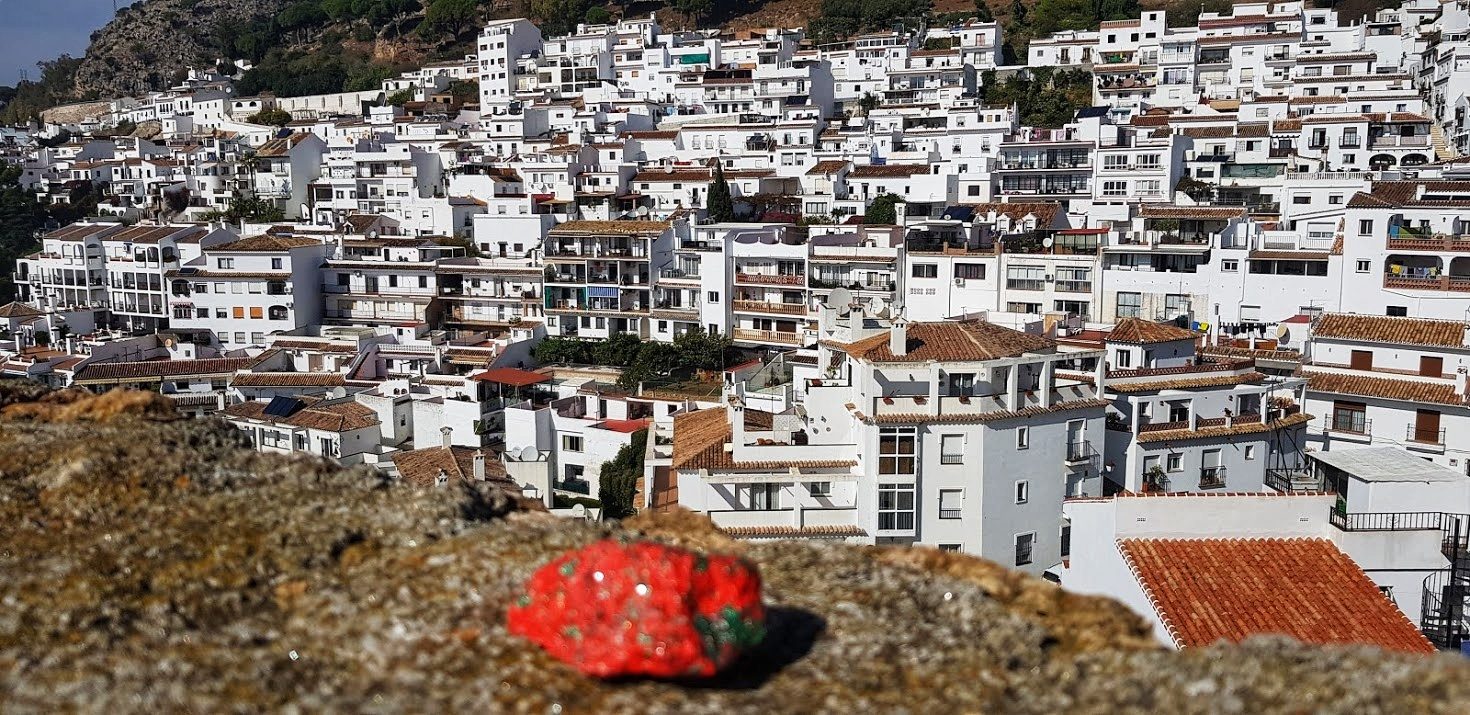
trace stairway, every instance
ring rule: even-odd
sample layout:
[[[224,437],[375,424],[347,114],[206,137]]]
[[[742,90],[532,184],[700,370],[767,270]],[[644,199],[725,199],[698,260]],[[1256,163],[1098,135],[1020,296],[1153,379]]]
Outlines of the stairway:
[[[1448,161],[1458,158],[1459,154],[1449,143],[1440,124],[1436,122],[1431,122],[1431,143],[1435,153],[1435,157],[1437,161]]]

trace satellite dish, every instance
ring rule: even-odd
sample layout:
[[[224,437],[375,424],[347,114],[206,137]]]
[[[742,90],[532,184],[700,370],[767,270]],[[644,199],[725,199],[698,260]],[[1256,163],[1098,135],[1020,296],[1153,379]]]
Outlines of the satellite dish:
[[[635,213],[640,216],[649,216],[650,212],[649,208],[645,206],[641,206],[636,209]]]
[[[880,297],[873,299],[869,304],[870,310],[878,317],[887,317],[887,312],[889,308],[888,304]]]
[[[670,164],[665,166],[665,174],[674,174],[675,170],[672,164]]]
[[[368,239],[376,239],[378,236],[378,232],[375,230],[371,230],[366,233]]]
[[[533,446],[528,445],[522,448],[519,453],[519,461],[528,462],[536,461],[539,455],[538,450]]]
[[[839,287],[832,290],[828,298],[828,306],[833,308],[837,311],[839,315],[847,315],[851,312],[852,294],[847,288]]]
[[[579,518],[586,518],[587,507],[581,503],[577,503],[572,508],[572,515]]]
[[[1054,238],[1049,236],[1042,239],[1042,243],[1043,247],[1049,248],[1054,245]]]

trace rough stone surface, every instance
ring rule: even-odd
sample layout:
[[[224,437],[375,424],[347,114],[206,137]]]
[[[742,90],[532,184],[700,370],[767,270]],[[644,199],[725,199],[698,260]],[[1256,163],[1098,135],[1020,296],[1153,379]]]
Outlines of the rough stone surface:
[[[721,713],[820,712],[1170,712],[1465,712],[1470,709],[1470,668],[1458,656],[1396,657],[1368,648],[1319,649],[1271,639],[1174,654],[1152,644],[1142,621],[1108,600],[1073,595],[986,562],[937,552],[805,543],[730,543],[698,516],[640,517],[615,530],[520,511],[497,493],[464,486],[420,490],[312,459],[264,456],[248,451],[234,431],[220,422],[172,419],[162,402],[130,394],[89,398],[0,384],[0,696],[0,712],[177,712],[279,711],[404,712],[586,712]],[[576,673],[535,646],[505,633],[505,612],[529,574],[560,553],[621,533],[687,546],[734,551],[758,564],[765,583],[769,635],[751,655],[701,687],[654,681],[596,681]]]

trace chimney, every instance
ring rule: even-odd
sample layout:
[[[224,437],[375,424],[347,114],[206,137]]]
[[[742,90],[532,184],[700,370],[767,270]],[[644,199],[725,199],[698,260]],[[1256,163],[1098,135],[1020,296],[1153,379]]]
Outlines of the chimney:
[[[1460,395],[1462,398],[1467,396],[1467,372],[1470,372],[1466,367],[1460,367],[1456,369],[1455,378],[1455,384],[1456,394]]]
[[[485,481],[486,477],[486,456],[483,450],[476,449],[473,459],[473,476],[476,481]]]
[[[907,322],[900,318],[894,321],[892,328],[890,329],[889,342],[890,352],[895,356],[903,356],[907,354]]]
[[[436,486],[441,486],[448,483],[448,473],[443,469],[439,469],[436,478]]]
[[[449,449],[452,445],[452,436],[453,428],[445,424],[440,430],[442,437],[442,448]]]

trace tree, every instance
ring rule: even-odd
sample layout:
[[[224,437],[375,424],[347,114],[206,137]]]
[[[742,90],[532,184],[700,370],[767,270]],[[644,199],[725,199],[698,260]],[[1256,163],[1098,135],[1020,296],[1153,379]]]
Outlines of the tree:
[[[865,92],[858,102],[858,106],[863,115],[867,115],[881,105],[881,98],[877,95],[870,92]]]
[[[673,0],[672,5],[675,10],[685,15],[693,24],[697,25],[699,21],[708,15],[713,8],[713,4],[712,0]]]
[[[733,202],[728,181],[724,177],[722,165],[716,162],[713,180],[709,186],[706,204],[708,216],[714,222],[726,222],[733,221],[735,217]]]
[[[636,514],[635,500],[637,480],[643,475],[648,429],[641,429],[631,435],[629,443],[621,447],[613,459],[603,463],[599,473],[599,500],[602,505],[603,519],[620,519]]]
[[[604,6],[596,5],[589,8],[584,16],[584,22],[591,25],[600,25],[609,23],[612,18],[611,14]]]
[[[896,194],[882,194],[873,200],[867,208],[863,221],[865,225],[896,225],[897,219],[896,204],[900,203],[900,197]]]
[[[36,201],[34,192],[26,190],[18,183],[23,170],[18,166],[0,163],[0,297],[7,301],[13,297],[14,293],[10,280],[16,259],[34,249],[38,245],[37,234],[46,221],[46,210]]]
[[[976,7],[975,18],[981,22],[993,22],[994,18],[993,13],[988,4],[987,0],[976,0],[975,5]]]
[[[433,32],[447,32],[457,36],[476,23],[478,0],[435,0],[426,7],[423,22],[420,26],[420,32],[426,34]]]
[[[404,89],[393,93],[386,98],[386,104],[393,106],[402,106],[408,102],[413,100],[414,94],[414,90],[410,89]]]
[[[251,195],[238,195],[231,199],[229,206],[223,211],[215,210],[205,213],[201,218],[205,221],[223,220],[230,223],[245,221],[256,223],[272,223],[284,220],[284,214],[282,210],[270,201]]]
[[[174,214],[180,214],[184,212],[188,209],[191,196],[191,191],[186,187],[170,191],[163,191],[162,195],[165,206]]]
[[[285,110],[273,107],[269,107],[247,117],[248,123],[276,126],[283,126],[290,122],[293,118],[290,112]]]

